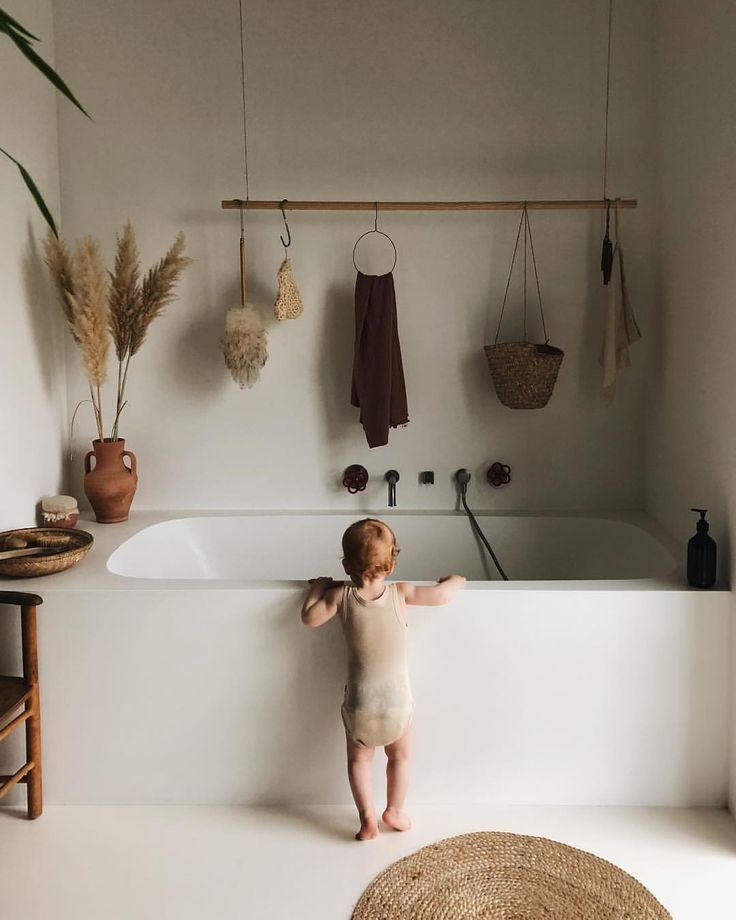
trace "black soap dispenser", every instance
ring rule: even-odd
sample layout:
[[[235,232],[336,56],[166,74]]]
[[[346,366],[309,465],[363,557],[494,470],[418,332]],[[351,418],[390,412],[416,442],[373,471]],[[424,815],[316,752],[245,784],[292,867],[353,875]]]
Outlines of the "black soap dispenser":
[[[716,580],[716,556],[717,550],[715,540],[708,535],[709,525],[705,519],[706,509],[691,508],[691,510],[700,513],[701,517],[697,524],[697,533],[688,541],[687,558],[687,581],[690,586],[698,588],[709,588],[713,586]]]

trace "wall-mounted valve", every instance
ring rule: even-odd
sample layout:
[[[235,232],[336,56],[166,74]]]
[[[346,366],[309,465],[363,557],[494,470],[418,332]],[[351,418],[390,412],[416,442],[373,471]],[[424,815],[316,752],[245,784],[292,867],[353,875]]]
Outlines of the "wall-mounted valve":
[[[369,479],[369,475],[366,469],[362,465],[354,464],[345,469],[343,476],[342,484],[351,495],[365,490]]]
[[[486,476],[488,483],[494,487],[499,487],[510,483],[511,479],[511,466],[498,462],[494,462],[488,470]]]

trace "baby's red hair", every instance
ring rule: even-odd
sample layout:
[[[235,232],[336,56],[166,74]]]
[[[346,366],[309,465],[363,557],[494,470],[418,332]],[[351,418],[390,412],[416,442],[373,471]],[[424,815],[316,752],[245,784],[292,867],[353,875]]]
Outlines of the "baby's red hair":
[[[387,576],[393,572],[399,550],[396,543],[396,538],[391,528],[380,520],[367,518],[356,522],[347,528],[342,538],[343,566],[358,587],[362,587],[364,581],[373,579],[382,575]]]

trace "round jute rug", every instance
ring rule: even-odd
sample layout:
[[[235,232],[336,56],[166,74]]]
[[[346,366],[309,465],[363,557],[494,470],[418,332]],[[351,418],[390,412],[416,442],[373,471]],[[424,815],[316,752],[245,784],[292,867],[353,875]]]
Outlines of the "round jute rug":
[[[374,880],[361,896],[353,914],[353,920],[464,920],[469,917],[490,920],[672,920],[671,915],[639,882],[616,866],[587,852],[544,838],[493,832],[479,832],[449,838],[430,845],[391,865]]]

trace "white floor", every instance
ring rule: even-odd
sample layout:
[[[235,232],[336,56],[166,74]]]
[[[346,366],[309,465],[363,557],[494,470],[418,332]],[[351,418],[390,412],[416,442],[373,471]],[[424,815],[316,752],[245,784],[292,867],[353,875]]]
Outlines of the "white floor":
[[[716,810],[621,808],[414,808],[415,829],[405,835],[385,831],[378,840],[360,844],[351,839],[355,823],[351,809],[337,807],[299,810],[202,806],[134,807],[58,807],[48,807],[40,820],[29,823],[14,809],[0,810],[0,917],[4,920],[243,920],[347,920],[362,890],[386,865],[432,841],[473,830],[504,830],[553,838],[598,854],[634,875],[653,892],[678,920],[733,920],[736,914],[736,823],[728,812]]]

